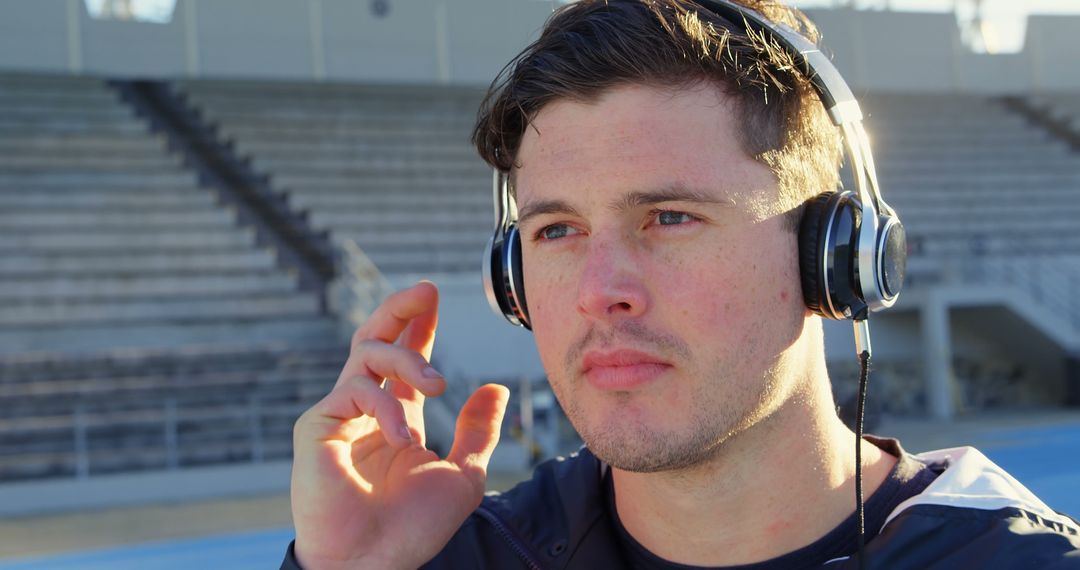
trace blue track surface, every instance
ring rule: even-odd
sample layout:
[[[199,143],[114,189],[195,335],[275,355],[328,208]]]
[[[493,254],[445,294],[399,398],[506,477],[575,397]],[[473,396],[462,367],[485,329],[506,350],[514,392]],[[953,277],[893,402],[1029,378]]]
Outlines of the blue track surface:
[[[207,538],[193,539],[120,547],[48,557],[0,562],[0,570],[118,570],[125,569],[182,570],[205,569],[254,570],[274,569],[279,567],[287,546],[294,536],[294,531],[290,528],[249,533],[222,535]]]
[[[293,529],[274,530],[113,548],[56,556],[0,562],[0,570],[120,570],[124,569],[187,570],[194,568],[219,568],[232,570],[277,568],[293,535]],[[1080,518],[1080,425],[1041,428],[999,430],[989,433],[995,443],[980,448],[988,457],[1009,472],[1053,508]]]
[[[1000,438],[1001,444],[979,448],[984,454],[1016,478],[1052,508],[1080,520],[1080,425],[1062,426],[1005,430],[996,431],[993,435]]]

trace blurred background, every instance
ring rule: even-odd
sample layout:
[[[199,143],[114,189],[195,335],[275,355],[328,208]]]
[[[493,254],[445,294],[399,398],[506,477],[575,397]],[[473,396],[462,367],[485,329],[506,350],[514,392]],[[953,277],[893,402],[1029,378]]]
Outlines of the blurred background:
[[[347,355],[349,335],[387,293],[426,277],[441,286],[441,316],[433,361],[452,381],[448,395],[427,402],[428,434],[433,446],[446,451],[457,410],[474,387],[493,380],[512,386],[512,404],[493,464],[490,489],[508,488],[541,459],[574,451],[580,444],[549,390],[530,335],[508,326],[488,309],[480,279],[480,257],[492,227],[490,173],[467,142],[485,86],[532,39],[558,1],[521,0],[0,0],[0,568],[276,568],[292,535],[287,497],[294,418],[328,391]],[[1060,511],[1080,514],[1080,204],[1080,2],[964,0],[807,1],[797,3],[819,24],[828,50],[862,102],[885,196],[902,214],[910,239],[908,286],[894,311],[874,317],[868,431],[898,437],[912,452],[973,443]],[[841,416],[848,416],[858,370],[850,324],[827,323],[827,354]]]

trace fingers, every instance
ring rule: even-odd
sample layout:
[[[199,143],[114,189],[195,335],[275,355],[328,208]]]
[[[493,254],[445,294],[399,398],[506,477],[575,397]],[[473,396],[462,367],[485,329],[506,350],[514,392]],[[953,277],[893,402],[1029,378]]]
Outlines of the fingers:
[[[374,340],[365,340],[355,345],[338,379],[338,384],[356,376],[364,376],[380,384],[384,378],[396,380],[395,385],[406,384],[416,390],[403,391],[395,387],[395,395],[408,399],[416,399],[416,391],[426,396],[439,396],[446,388],[446,382],[443,376],[431,366],[425,358],[411,349]]]
[[[447,459],[451,462],[457,464],[483,486],[489,460],[499,440],[501,426],[509,396],[509,391],[506,387],[495,384],[488,384],[479,388],[467,401],[460,412],[457,422],[453,446]]]
[[[446,380],[428,364],[437,323],[438,291],[431,282],[420,282],[415,286],[395,293],[386,299],[354,334],[350,354],[333,390],[301,417],[297,425],[318,438],[347,441],[374,430],[371,417],[391,446],[402,447],[413,441],[405,418],[412,415],[421,444],[423,440],[422,403],[425,396],[437,396],[446,390]],[[387,390],[380,388],[384,378],[388,380]]]
[[[422,281],[416,285],[390,295],[372,314],[353,336],[353,346],[364,340],[378,340],[388,343],[395,343],[407,328],[407,333],[402,339],[401,345],[421,353],[426,359],[430,357],[437,322],[438,290],[432,282]]]
[[[325,397],[310,410],[317,416],[333,420],[322,424],[326,428],[324,432],[316,435],[322,439],[334,439],[338,438],[350,441],[355,438],[352,427],[356,418],[363,416],[374,418],[389,445],[398,448],[404,447],[412,443],[413,439],[405,418],[405,413],[401,402],[368,377],[353,377],[339,384]]]

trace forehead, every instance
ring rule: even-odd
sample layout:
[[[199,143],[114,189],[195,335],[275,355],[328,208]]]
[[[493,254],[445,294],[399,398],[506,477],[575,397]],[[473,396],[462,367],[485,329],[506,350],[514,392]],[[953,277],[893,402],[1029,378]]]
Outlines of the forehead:
[[[769,169],[746,154],[739,141],[733,102],[718,89],[706,83],[687,88],[671,89],[634,85],[614,87],[592,101],[557,99],[538,111],[522,138],[514,174],[514,182],[519,205],[532,200],[557,198],[566,199],[602,193],[646,191],[678,186],[709,189],[721,198],[752,207],[763,199],[775,202],[775,178]]]

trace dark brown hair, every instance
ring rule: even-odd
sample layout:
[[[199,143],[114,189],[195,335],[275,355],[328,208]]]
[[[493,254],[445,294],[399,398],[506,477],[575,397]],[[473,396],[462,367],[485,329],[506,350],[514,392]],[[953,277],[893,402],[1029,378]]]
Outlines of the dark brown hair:
[[[532,118],[550,101],[561,98],[591,102],[613,86],[639,84],[668,88],[684,87],[703,82],[713,83],[732,99],[738,112],[740,143],[748,155],[770,167],[779,182],[781,211],[790,211],[788,228],[797,229],[801,203],[819,192],[835,189],[839,177],[840,139],[808,80],[797,71],[793,59],[769,36],[745,32],[741,23],[737,26],[690,0],[580,0],[557,9],[547,22],[540,37],[509,63],[493,82],[481,106],[472,139],[484,161],[505,172],[512,171],[521,139]],[[792,27],[816,43],[819,35],[811,22],[800,12],[774,0],[738,0],[772,20]]]

